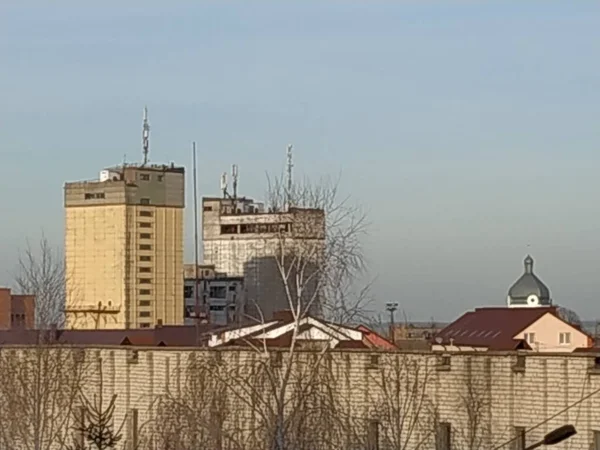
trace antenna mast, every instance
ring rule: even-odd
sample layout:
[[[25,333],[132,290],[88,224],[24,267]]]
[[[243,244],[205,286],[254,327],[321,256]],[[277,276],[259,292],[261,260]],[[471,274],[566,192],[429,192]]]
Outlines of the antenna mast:
[[[232,170],[233,190],[233,198],[236,199],[237,197],[238,176],[238,166],[234,163],[232,166]]]
[[[196,151],[196,144],[194,141],[192,145],[193,156],[193,182],[194,218],[194,251],[195,265],[194,288],[196,324],[197,339],[198,339],[200,315],[199,292],[199,275],[198,270],[199,260],[198,251],[199,253],[198,244],[198,222],[197,187],[197,174]]]
[[[225,172],[223,172],[221,176],[221,183],[220,185],[223,196],[223,198],[227,198],[228,195],[227,190],[227,173]]]
[[[143,115],[143,131],[142,135],[143,155],[143,165],[146,165],[148,162],[149,142],[149,138],[150,128],[148,120],[148,110],[145,105]]]
[[[289,144],[287,147],[287,176],[286,199],[286,209],[289,209],[292,205],[292,199],[291,201],[292,191],[293,180],[292,178],[293,166],[292,151],[293,145]]]

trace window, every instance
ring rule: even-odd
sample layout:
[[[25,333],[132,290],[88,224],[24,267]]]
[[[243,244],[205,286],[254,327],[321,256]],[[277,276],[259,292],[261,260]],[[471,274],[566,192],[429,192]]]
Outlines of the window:
[[[224,286],[211,286],[209,292],[209,296],[212,298],[221,299],[225,299],[226,297],[226,287]]]
[[[257,233],[257,228],[256,224],[241,224],[240,227],[240,233],[244,234],[253,233]]]
[[[535,342],[535,333],[525,333],[524,335],[524,339],[527,343],[532,344],[536,343]]]
[[[140,328],[150,328],[150,323],[141,323],[139,324]]]
[[[513,435],[512,448],[514,450],[524,450],[526,447],[526,434],[525,436],[526,431],[525,427],[514,427]]]
[[[230,285],[228,289],[230,290],[228,291],[233,291],[233,293],[236,289],[236,285]]]
[[[146,307],[150,306],[151,302],[148,300],[143,300],[139,302],[139,306],[142,307]]]
[[[151,260],[151,256],[140,256],[139,260],[142,262],[150,262]]]
[[[150,267],[139,267],[139,272],[142,273],[150,273],[152,272],[152,268]]]
[[[85,199],[104,199],[105,197],[105,193],[101,192],[103,193],[86,193],[85,195]]]
[[[211,211],[213,210],[212,206],[204,206],[203,209],[203,211]]]
[[[152,211],[140,211],[139,214],[140,217],[152,217],[153,215]]]
[[[237,225],[221,225],[221,234],[236,234],[238,233],[238,229]]]
[[[150,199],[148,198],[141,198],[140,200],[140,204],[145,205],[149,205],[150,203]]]
[[[152,235],[149,233],[140,233],[139,237],[141,238],[139,239],[151,239]]]
[[[164,177],[164,175],[158,175],[157,178],[158,181],[161,182],[163,181]]]
[[[139,294],[142,295],[151,295],[151,290],[149,289],[140,289]]]
[[[559,333],[559,343],[562,345],[567,345],[571,343],[571,333],[569,332],[563,332]]]
[[[370,420],[367,425],[367,450],[379,450],[379,431],[380,425],[379,421],[375,420]]]
[[[139,246],[139,250],[152,250],[152,245],[148,244],[140,244]]]
[[[150,179],[150,175],[148,174],[140,174],[140,180],[145,181],[149,181]]]
[[[191,298],[193,295],[193,286],[191,286],[187,285],[189,286],[184,286],[184,297],[187,298]]]
[[[152,280],[149,278],[140,278],[139,281],[140,284],[151,284]]]
[[[436,450],[451,450],[451,424],[446,422],[442,422],[438,424],[436,432]]]
[[[148,311],[143,311],[139,312],[139,317],[150,317],[151,313]]]
[[[151,228],[152,226],[152,224],[148,222],[139,222],[138,225],[141,228]]]

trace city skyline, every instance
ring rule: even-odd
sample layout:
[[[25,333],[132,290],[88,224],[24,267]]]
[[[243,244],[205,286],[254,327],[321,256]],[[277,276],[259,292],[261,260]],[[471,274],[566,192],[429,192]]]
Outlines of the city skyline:
[[[414,320],[450,320],[477,306],[505,305],[508,288],[521,274],[523,257],[530,252],[536,261],[536,273],[549,286],[554,302],[576,310],[583,318],[596,319],[598,228],[600,217],[593,206],[600,183],[597,179],[600,97],[599,64],[593,56],[600,49],[599,6],[589,3],[566,5],[553,2],[525,6],[514,1],[480,7],[468,1],[449,9],[408,2],[402,5],[353,3],[351,8],[314,2],[286,6],[242,5],[235,12],[222,5],[182,2],[167,9],[150,0],[144,8],[77,8],[69,1],[50,8],[32,0],[35,10],[22,6],[0,6],[0,50],[7,68],[0,76],[6,91],[0,110],[0,148],[4,149],[0,183],[8,218],[0,238],[0,284],[9,286],[19,247],[39,239],[42,229],[55,246],[63,246],[64,213],[62,198],[64,182],[95,177],[101,169],[127,161],[141,161],[141,109],[148,104],[151,124],[150,162],[171,162],[191,167],[191,140],[198,143],[199,196],[219,194],[219,176],[235,162],[240,168],[240,193],[262,201],[266,187],[265,170],[276,175],[284,168],[286,144],[293,142],[296,176],[341,176],[341,191],[368,209],[371,226],[366,248],[378,308],[393,300]],[[185,262],[193,261],[191,177],[187,180]]]

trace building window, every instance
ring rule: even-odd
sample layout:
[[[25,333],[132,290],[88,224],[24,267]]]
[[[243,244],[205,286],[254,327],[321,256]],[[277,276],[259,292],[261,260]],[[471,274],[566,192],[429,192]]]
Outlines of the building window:
[[[571,343],[571,333],[569,332],[563,332],[559,333],[559,343],[562,345],[567,345]]]
[[[514,427],[514,433],[512,447],[513,450],[524,450],[526,447],[526,431],[525,427]]]
[[[148,311],[140,311],[139,313],[139,317],[150,317],[151,315],[152,314]]]
[[[524,339],[527,343],[532,344],[536,343],[535,342],[535,333],[525,333],[524,335]]]
[[[238,229],[237,225],[221,225],[221,234],[236,234],[238,233]]]
[[[145,205],[149,205],[150,203],[150,199],[148,198],[141,198],[140,200],[140,204]]]
[[[211,286],[209,291],[209,295],[211,298],[220,299],[225,299],[226,297],[226,287],[224,286]]]
[[[151,239],[152,235],[149,233],[140,233],[139,237],[141,238],[139,239]]]
[[[236,285],[230,285],[228,289],[230,290],[228,291],[235,291],[236,289]]]
[[[139,250],[152,250],[152,245],[148,244],[140,244],[139,246]]]
[[[152,211],[139,211],[139,216],[142,217],[152,217],[153,215]]]
[[[150,179],[150,175],[148,174],[140,174],[140,180],[145,181],[149,181]]]
[[[163,181],[164,177],[164,175],[158,175],[157,178],[158,181],[161,182]]]
[[[150,273],[152,272],[152,268],[150,267],[139,267],[139,272],[142,273]]]
[[[152,282],[153,281],[149,278],[140,278],[139,281],[140,284],[151,284]]]
[[[103,193],[86,193],[85,195],[85,199],[104,199],[105,197],[105,193],[101,192]]]
[[[139,306],[142,307],[147,307],[151,305],[151,302],[148,300],[143,300],[139,301]]]
[[[446,422],[442,422],[438,424],[436,432],[436,450],[451,450],[451,424]]]
[[[212,206],[204,206],[203,209],[203,211],[211,211],[213,210]]]
[[[151,295],[151,290],[147,289],[140,289],[139,294],[142,295]]]
[[[150,328],[150,323],[141,323],[139,324],[140,328]]]
[[[184,297],[187,298],[191,298],[193,295],[193,286],[191,286],[187,285],[189,286],[184,286]]]
[[[138,225],[141,228],[150,228],[152,227],[152,223],[146,222],[139,222]]]
[[[151,262],[151,256],[141,256],[140,255],[139,260],[142,262]]]

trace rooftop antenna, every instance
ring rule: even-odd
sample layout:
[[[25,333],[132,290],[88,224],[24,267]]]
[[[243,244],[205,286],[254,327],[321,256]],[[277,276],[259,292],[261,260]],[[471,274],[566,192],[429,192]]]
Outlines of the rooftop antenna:
[[[143,153],[143,165],[146,165],[148,163],[149,141],[149,136],[150,128],[148,120],[148,110],[145,105],[143,115],[143,131],[142,135]]]
[[[221,180],[220,184],[221,190],[223,194],[223,198],[226,198],[228,194],[227,193],[227,173],[225,172],[223,172],[221,176]]]
[[[236,199],[237,197],[238,176],[238,166],[234,163],[232,166],[232,170],[233,190],[233,198]]]
[[[291,197],[293,180],[292,177],[293,166],[292,151],[293,145],[289,144],[287,147],[287,176],[286,199],[286,206],[288,210],[292,205]]]

